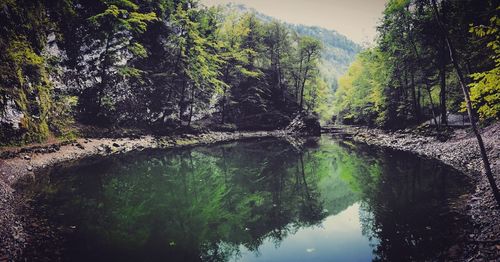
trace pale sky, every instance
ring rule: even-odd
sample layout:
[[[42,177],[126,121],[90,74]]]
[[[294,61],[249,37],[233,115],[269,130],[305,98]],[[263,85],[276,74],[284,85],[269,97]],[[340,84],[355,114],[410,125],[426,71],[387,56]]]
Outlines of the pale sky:
[[[335,30],[358,43],[372,43],[376,35],[376,27],[382,16],[386,0],[200,0],[201,3],[210,6],[231,3],[243,4],[265,14],[290,23],[318,26]]]

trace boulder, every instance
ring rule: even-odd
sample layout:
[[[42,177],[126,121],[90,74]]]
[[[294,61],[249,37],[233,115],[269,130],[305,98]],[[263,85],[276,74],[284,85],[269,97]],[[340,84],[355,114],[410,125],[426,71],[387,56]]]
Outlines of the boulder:
[[[321,136],[321,128],[320,123],[318,117],[312,114],[303,113],[299,113],[291,122],[286,128],[285,131],[288,133],[300,135],[305,136]]]

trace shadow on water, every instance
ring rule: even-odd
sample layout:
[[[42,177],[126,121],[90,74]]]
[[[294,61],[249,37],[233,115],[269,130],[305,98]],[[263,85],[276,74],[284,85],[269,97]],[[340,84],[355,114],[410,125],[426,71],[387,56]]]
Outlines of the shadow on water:
[[[49,246],[50,241],[32,241],[25,256],[31,256],[39,250],[56,250],[43,256],[71,261],[256,261],[329,261],[340,258],[344,261],[355,260],[426,260],[448,255],[445,251],[460,241],[461,220],[449,210],[449,202],[468,191],[468,184],[456,172],[433,161],[426,160],[407,154],[370,148],[324,137],[300,150],[285,141],[274,139],[251,140],[213,146],[164,151],[150,151],[100,159],[87,160],[53,168],[33,182],[18,186],[30,198],[34,215],[52,229],[60,244]]]

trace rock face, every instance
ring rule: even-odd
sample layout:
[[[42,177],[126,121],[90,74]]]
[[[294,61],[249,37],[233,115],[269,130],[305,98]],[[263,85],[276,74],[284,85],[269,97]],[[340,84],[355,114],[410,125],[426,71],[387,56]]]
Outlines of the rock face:
[[[314,115],[310,114],[303,113],[299,113],[291,122],[286,128],[285,131],[288,133],[306,136],[321,136],[321,128],[318,117]]]

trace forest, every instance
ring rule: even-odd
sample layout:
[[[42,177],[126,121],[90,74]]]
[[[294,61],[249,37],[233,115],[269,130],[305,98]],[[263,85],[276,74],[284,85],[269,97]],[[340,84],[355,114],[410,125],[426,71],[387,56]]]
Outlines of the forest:
[[[464,114],[466,108],[459,82],[443,33],[436,20],[436,14],[429,1],[389,1],[378,29],[379,35],[375,45],[362,51],[345,74],[337,80],[360,50],[359,46],[342,36],[326,38],[322,29],[287,24],[239,6],[205,7],[192,0],[170,1],[82,1],[14,1],[2,0],[0,55],[0,106],[2,110],[0,140],[3,145],[45,141],[48,137],[73,138],[78,136],[82,125],[112,128],[135,128],[147,133],[167,133],[172,131],[205,128],[216,130],[270,130],[285,127],[297,112],[303,110],[318,115],[325,123],[335,119],[338,123],[367,125],[388,128],[404,128],[435,118],[435,125],[446,125],[448,114]],[[499,60],[498,8],[493,1],[441,1],[436,10],[455,49],[457,65],[470,91],[470,100],[482,124],[492,123],[500,117],[500,104],[498,68]]]
[[[243,13],[224,6],[207,8],[192,0],[135,1],[125,0],[17,1],[1,0],[0,75],[0,144],[11,145],[45,141],[49,138],[70,139],[84,135],[87,128],[134,129],[147,134],[167,134],[173,132],[194,132],[205,129],[216,130],[271,130],[286,127],[297,112],[304,111],[327,119],[331,117],[331,102],[336,81],[334,77],[320,72],[323,46],[322,41],[298,32],[281,21],[259,18],[255,12]],[[342,36],[333,36],[331,40],[341,39],[337,54],[343,57],[341,63],[345,68],[360,48]],[[342,48],[349,48],[349,52],[343,55]]]
[[[475,114],[485,126],[500,118],[500,78],[499,74],[500,60],[500,19],[498,15],[499,7],[495,1],[440,1],[433,6],[432,1],[410,0],[395,0],[388,2],[378,29],[379,34],[376,45],[363,51],[356,59],[347,72],[339,81],[339,87],[335,93],[333,103],[335,114],[340,122],[396,129],[421,124],[424,120],[435,119],[434,125],[447,126],[447,116],[451,114],[464,114],[466,107],[461,85],[466,85]],[[451,57],[448,42],[453,46],[453,60]]]
[[[0,0],[0,261],[416,261],[494,261],[500,257],[500,192],[497,185],[500,177],[500,8],[497,0],[344,0],[312,1],[237,0],[229,4],[219,0]],[[343,31],[343,25],[328,26],[320,21],[342,17],[353,32]],[[362,39],[363,26],[372,26],[373,42],[360,43],[350,39]],[[311,19],[310,9],[318,16],[301,24],[292,23],[297,12]],[[374,15],[379,21],[366,22],[364,15]]]

